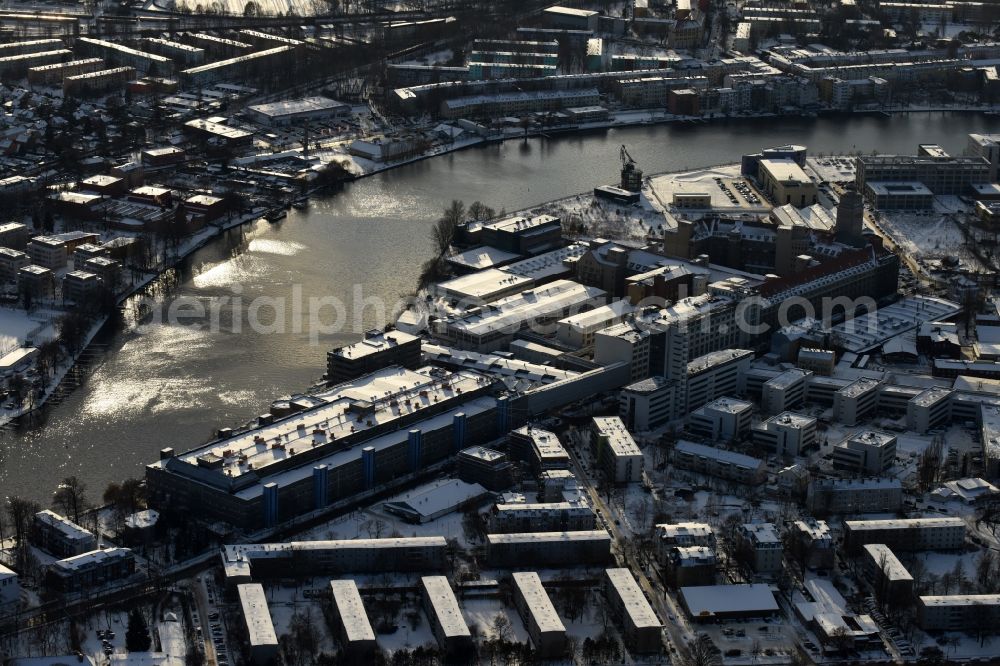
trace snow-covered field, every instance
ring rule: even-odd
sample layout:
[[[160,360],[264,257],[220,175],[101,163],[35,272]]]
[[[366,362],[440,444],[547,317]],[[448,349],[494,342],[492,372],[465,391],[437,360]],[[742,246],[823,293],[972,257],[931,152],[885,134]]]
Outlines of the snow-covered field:
[[[0,357],[22,345],[26,340],[31,339],[36,343],[51,337],[53,332],[51,328],[52,323],[59,314],[55,311],[45,310],[36,310],[29,313],[19,309],[0,307]]]
[[[310,16],[318,14],[327,13],[331,10],[331,5],[323,0],[159,0],[148,4],[152,6],[157,6],[170,10],[182,11],[186,10],[197,13],[210,10],[234,14],[243,14],[248,12],[248,5],[253,7],[250,11],[260,15],[271,16],[286,15],[290,13],[301,16]]]
[[[879,225],[892,239],[900,251],[923,261],[953,257],[958,258],[965,269],[987,270],[967,247],[965,237],[952,216],[959,208],[959,203],[955,197],[936,197],[934,211],[883,211],[879,213]]]

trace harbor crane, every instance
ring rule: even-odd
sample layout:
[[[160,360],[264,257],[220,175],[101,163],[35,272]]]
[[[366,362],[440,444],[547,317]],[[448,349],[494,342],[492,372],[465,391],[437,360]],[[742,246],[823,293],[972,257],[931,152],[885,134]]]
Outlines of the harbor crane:
[[[622,163],[620,188],[632,192],[637,192],[641,191],[642,179],[642,171],[637,167],[637,163],[628,151],[624,143],[620,148],[619,155]]]

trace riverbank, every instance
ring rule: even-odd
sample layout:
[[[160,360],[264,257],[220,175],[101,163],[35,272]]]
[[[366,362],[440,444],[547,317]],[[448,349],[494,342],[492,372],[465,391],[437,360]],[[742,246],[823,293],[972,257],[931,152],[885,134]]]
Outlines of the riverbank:
[[[209,225],[180,243],[176,249],[166,257],[162,265],[136,282],[116,297],[116,306],[120,307],[128,300],[141,292],[188,257],[225,232],[261,218],[266,209],[258,208],[246,214],[216,225]],[[26,407],[23,400],[20,406],[11,409],[0,405],[0,427],[23,418],[27,417],[43,408],[66,380],[67,375],[76,367],[83,355],[87,352],[102,329],[110,322],[113,315],[109,314],[100,317],[94,321],[82,339],[79,350],[74,354],[63,359],[52,370],[50,378],[41,395],[29,401]],[[58,339],[57,335],[51,339]]]
[[[434,158],[444,156],[468,149],[531,139],[571,139],[590,133],[645,126],[694,124],[699,125],[723,124],[728,125],[759,121],[773,118],[810,120],[813,114],[780,114],[768,113],[702,116],[681,116],[664,111],[638,110],[613,113],[607,120],[576,124],[572,127],[549,127],[509,128],[484,136],[471,136],[435,146],[424,153],[388,163],[375,162],[333,151],[326,151],[331,158],[349,159],[354,169],[347,181],[364,179]],[[208,227],[186,240],[163,266],[134,285],[118,298],[119,305],[149,286],[169,270],[224,232],[262,217],[269,210],[257,209],[247,215]],[[0,405],[0,426],[40,410],[57,390],[110,318],[104,317],[91,326],[78,353],[57,366],[42,396],[26,406],[9,410]],[[885,116],[938,113],[986,114],[997,111],[1000,106],[977,106],[957,105],[953,107],[929,106],[913,106],[902,109],[879,109],[831,110],[820,112],[825,117]],[[643,230],[641,224],[630,230],[631,235],[640,235]],[[316,194],[314,189],[302,196],[309,198]],[[560,200],[548,200],[547,205],[559,204]],[[670,172],[647,173],[651,176]],[[562,198],[568,201],[577,195]]]
[[[624,142],[647,174],[686,171],[729,163],[764,147],[793,143],[807,145],[812,156],[851,150],[852,143],[867,152],[907,154],[920,143],[936,143],[957,155],[965,147],[968,133],[999,133],[1000,117],[925,113],[894,116],[852,114],[843,118],[795,118],[726,123],[662,124],[492,144],[355,180],[334,193],[314,195],[307,210],[290,210],[283,224],[252,223],[209,242],[179,265],[175,276],[156,284],[169,288],[171,298],[217,299],[229,304],[238,284],[246,304],[255,298],[292,299],[294,284],[306,295],[331,296],[349,304],[375,297],[392,304],[413,287],[425,259],[434,253],[429,232],[450,200],[481,201],[497,210],[515,211],[563,199],[620,177],[619,147]],[[165,324],[138,328],[129,308],[121,322],[102,331],[83,363],[93,358],[93,367],[80,370],[87,380],[50,403],[32,419],[32,427],[8,427],[0,437],[0,485],[7,493],[50,502],[52,478],[76,475],[91,488],[103,489],[109,482],[138,476],[165,446],[184,451],[205,441],[221,427],[245,423],[249,417],[267,412],[273,399],[309,387],[324,370],[327,350],[357,341],[354,328],[313,340],[289,326],[278,332],[262,332],[245,325],[241,332]],[[368,305],[363,324],[374,328],[377,310]],[[231,307],[222,308],[223,321],[229,321]]]
[[[981,105],[927,106],[915,105],[904,108],[862,108],[846,110],[825,109],[814,112],[782,114],[770,112],[746,113],[735,115],[685,116],[654,110],[635,110],[612,113],[607,120],[579,123],[570,127],[553,127],[506,128],[487,135],[464,138],[433,147],[423,153],[387,163],[374,161],[333,151],[326,151],[340,158],[346,158],[354,167],[351,180],[360,179],[470,148],[487,146],[512,140],[534,138],[565,138],[584,133],[631,127],[673,124],[716,124],[769,119],[801,119],[870,116],[881,116],[889,118],[899,115],[940,113],[979,114],[990,115],[1000,113],[1000,105]],[[303,152],[299,149],[293,152]]]

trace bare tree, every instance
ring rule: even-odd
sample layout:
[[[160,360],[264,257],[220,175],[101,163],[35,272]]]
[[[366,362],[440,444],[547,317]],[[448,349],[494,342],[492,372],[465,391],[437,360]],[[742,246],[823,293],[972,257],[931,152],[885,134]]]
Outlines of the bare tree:
[[[86,485],[75,476],[68,476],[60,483],[53,495],[52,505],[64,515],[71,518],[75,523],[80,524],[82,514],[88,507],[86,495]]]
[[[492,208],[479,201],[475,201],[468,207],[468,215],[470,219],[478,221],[488,220],[494,217],[497,213]]]
[[[841,655],[845,654],[853,647],[854,641],[847,627],[842,625],[835,628],[831,635],[832,641]]]
[[[432,235],[439,257],[447,254],[454,240],[458,227],[465,219],[466,211],[463,202],[458,200],[453,200],[442,216],[437,222],[432,230]]]
[[[978,559],[976,565],[976,580],[980,593],[988,594],[993,592],[997,587],[996,583],[997,571],[997,562],[995,551],[991,550],[984,550]]]
[[[508,641],[512,630],[512,623],[504,612],[497,612],[492,619],[490,626],[493,638],[497,641],[503,643]]]
[[[29,532],[34,515],[40,511],[42,507],[36,502],[15,495],[7,498],[7,512],[17,545],[17,556],[18,564],[22,563],[27,550]]]
[[[721,666],[722,662],[719,650],[710,637],[706,634],[700,634],[697,639],[688,643],[686,647],[687,654],[681,658],[680,663],[684,666]]]

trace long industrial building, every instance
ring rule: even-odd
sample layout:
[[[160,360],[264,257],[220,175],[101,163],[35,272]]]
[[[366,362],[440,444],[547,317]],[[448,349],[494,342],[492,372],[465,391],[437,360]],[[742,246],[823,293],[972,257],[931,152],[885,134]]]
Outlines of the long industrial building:
[[[373,490],[387,488],[477,442],[487,442],[509,430],[507,400],[492,378],[470,371],[453,372],[427,367],[413,371],[393,366],[296,401],[298,411],[278,419],[270,414],[260,416],[258,427],[235,435],[223,430],[221,438],[180,455],[169,449],[161,452],[161,460],[147,467],[146,476],[152,507],[162,511],[193,512],[208,520],[221,520],[247,529],[270,526]]]

